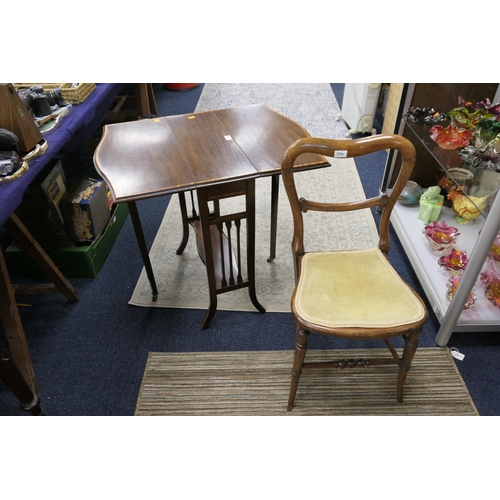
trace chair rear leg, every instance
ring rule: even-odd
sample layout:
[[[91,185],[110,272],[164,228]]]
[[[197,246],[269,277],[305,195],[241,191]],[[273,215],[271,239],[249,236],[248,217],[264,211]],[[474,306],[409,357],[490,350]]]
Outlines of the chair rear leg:
[[[308,331],[301,329],[297,325],[296,334],[296,344],[294,354],[294,358],[290,390],[287,411],[291,411],[292,410],[298,386],[307,349],[307,345],[309,333]]]
[[[403,403],[403,392],[405,380],[411,365],[414,356],[418,346],[418,342],[421,330],[417,330],[410,333],[406,336],[405,343],[399,369],[397,383],[397,399],[399,403]]]

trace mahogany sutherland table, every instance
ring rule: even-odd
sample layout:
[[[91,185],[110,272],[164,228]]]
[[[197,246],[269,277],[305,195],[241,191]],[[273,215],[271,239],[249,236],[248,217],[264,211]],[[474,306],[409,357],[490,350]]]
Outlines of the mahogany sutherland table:
[[[127,202],[154,300],[158,293],[136,205],[137,200],[178,193],[183,221],[184,237],[176,253],[181,254],[188,239],[188,222],[194,227],[197,234],[198,253],[206,266],[210,293],[210,305],[201,327],[206,328],[215,314],[218,294],[247,286],[253,304],[260,312],[264,312],[255,295],[255,177],[272,176],[271,229],[271,261],[275,256],[277,213],[277,198],[281,160],[287,148],[298,139],[310,136],[306,130],[295,122],[262,104],[258,104],[196,113],[148,119],[105,126],[102,139],[95,152],[94,162],[97,169],[107,183],[116,203]],[[236,214],[220,215],[218,200],[244,194],[246,201],[246,211]],[[240,244],[240,222],[243,218],[247,220],[247,280],[241,276]],[[297,170],[330,166],[325,157],[308,154],[298,159]],[[188,218],[184,192],[196,190],[199,210]],[[214,209],[210,213],[207,202],[214,202]],[[236,228],[236,237],[231,236],[232,227]]]

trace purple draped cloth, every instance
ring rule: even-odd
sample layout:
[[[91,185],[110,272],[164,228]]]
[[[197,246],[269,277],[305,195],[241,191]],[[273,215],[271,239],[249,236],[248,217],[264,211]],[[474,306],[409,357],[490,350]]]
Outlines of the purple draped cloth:
[[[70,114],[62,119],[59,127],[53,131],[42,134],[48,143],[48,149],[44,154],[29,161],[29,171],[15,181],[0,184],[0,226],[4,223],[22,202],[23,196],[27,188],[32,181],[56,154],[70,152],[89,138],[106,116],[115,98],[126,84],[106,84],[102,83],[97,85],[94,90],[83,103],[74,105]]]

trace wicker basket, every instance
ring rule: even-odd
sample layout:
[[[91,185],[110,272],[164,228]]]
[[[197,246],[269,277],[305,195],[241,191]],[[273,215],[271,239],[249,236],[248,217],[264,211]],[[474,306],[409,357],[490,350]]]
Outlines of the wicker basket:
[[[12,83],[16,90],[28,88],[34,86],[40,86],[45,90],[52,90],[58,87],[61,88],[61,96],[68,104],[79,104],[85,101],[85,100],[96,87],[95,83],[80,83],[73,87],[71,83]]]

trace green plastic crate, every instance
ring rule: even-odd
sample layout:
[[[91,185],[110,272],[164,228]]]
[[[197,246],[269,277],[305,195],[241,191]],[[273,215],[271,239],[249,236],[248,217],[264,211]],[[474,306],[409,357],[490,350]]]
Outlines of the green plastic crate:
[[[78,246],[51,248],[44,248],[45,251],[66,278],[96,278],[101,270],[125,221],[129,213],[127,204],[119,204],[112,213],[111,218],[104,232],[89,246]],[[28,255],[12,243],[5,251],[6,260],[19,277],[44,277],[44,275]]]

